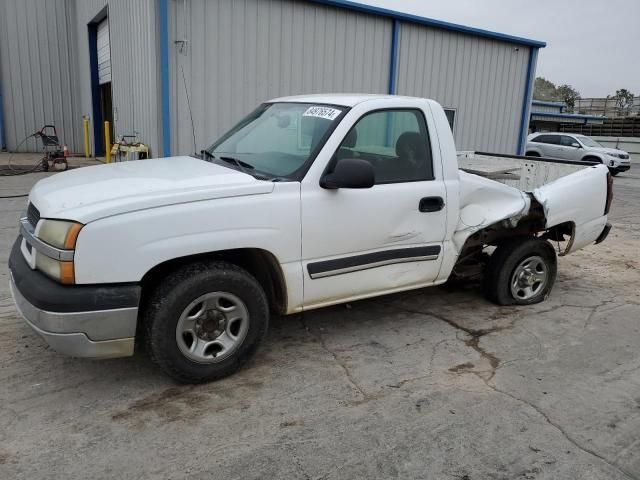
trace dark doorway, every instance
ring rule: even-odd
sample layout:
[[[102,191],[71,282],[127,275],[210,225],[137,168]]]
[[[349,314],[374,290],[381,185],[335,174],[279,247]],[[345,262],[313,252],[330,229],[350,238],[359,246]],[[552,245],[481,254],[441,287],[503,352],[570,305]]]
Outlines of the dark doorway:
[[[114,138],[114,121],[113,114],[112,95],[111,82],[100,85],[100,101],[102,118],[102,122],[109,121],[110,130],[110,139],[113,144]],[[101,129],[103,137],[104,135],[104,126]],[[109,147],[105,145],[105,149]]]

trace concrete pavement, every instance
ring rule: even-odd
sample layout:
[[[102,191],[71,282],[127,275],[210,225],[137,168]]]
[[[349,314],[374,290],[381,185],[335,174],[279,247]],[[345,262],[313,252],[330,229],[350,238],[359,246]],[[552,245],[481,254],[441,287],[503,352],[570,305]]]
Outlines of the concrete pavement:
[[[68,358],[51,351],[20,319],[9,296],[6,261],[26,199],[0,199],[0,420],[0,478],[25,479],[65,478],[238,479],[287,478],[320,479],[362,478],[373,479],[640,479],[640,226],[640,176],[632,172],[616,177],[612,233],[605,243],[560,259],[557,283],[548,301],[531,307],[497,307],[484,300],[475,284],[427,289],[338,306],[291,317],[273,319],[269,335],[256,357],[238,375],[202,386],[178,386],[159,372],[142,353],[132,358],[96,362]],[[25,192],[43,173],[0,179],[0,195]]]

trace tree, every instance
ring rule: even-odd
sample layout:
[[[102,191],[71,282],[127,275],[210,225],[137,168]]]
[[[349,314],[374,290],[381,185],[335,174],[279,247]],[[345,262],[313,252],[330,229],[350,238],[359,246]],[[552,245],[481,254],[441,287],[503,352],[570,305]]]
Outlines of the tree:
[[[634,94],[623,88],[616,91],[616,94],[612,97],[615,101],[618,108],[622,110],[626,110],[633,105],[634,98]]]
[[[567,105],[567,109],[572,112],[575,105],[575,101],[581,98],[579,92],[574,88],[570,85],[564,84],[557,87],[556,91],[559,98]]]
[[[548,101],[556,101],[559,99],[556,95],[556,85],[552,82],[542,77],[536,77],[534,84],[534,89],[533,98],[537,100]]]
[[[553,82],[541,77],[536,77],[534,85],[534,91],[533,98],[537,100],[563,102],[567,105],[569,111],[573,111],[575,105],[575,101],[580,98],[580,93],[570,85],[564,84],[557,87]]]

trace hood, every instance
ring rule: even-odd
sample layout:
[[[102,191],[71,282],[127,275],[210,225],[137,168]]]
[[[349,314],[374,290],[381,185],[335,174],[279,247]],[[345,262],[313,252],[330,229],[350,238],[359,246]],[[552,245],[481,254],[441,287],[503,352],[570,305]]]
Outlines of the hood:
[[[604,147],[590,147],[589,150],[592,151],[599,152],[607,154],[612,154],[618,157],[618,155],[623,155],[628,156],[628,153],[624,151],[612,148]]]
[[[228,197],[270,193],[275,186],[272,182],[257,180],[253,176],[228,168],[191,157],[169,157],[158,159],[131,161],[76,169],[51,176],[38,182],[30,192],[29,199],[39,210],[42,218],[56,218],[73,220],[85,223],[101,218],[133,211],[181,203]]]

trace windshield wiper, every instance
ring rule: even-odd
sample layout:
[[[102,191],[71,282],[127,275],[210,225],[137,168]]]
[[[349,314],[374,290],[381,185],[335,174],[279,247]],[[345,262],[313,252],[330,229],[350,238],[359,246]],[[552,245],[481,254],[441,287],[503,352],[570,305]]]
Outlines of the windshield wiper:
[[[200,151],[200,157],[202,160],[211,159],[215,159],[215,156],[209,151],[205,149],[204,149]]]
[[[220,156],[219,159],[228,163],[232,163],[238,166],[239,169],[244,173],[252,175],[246,170],[254,170],[255,168],[254,166],[246,162],[237,159],[233,157],[224,156]]]

